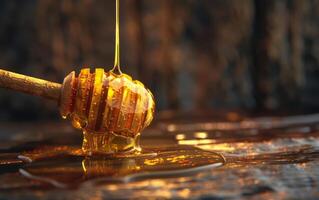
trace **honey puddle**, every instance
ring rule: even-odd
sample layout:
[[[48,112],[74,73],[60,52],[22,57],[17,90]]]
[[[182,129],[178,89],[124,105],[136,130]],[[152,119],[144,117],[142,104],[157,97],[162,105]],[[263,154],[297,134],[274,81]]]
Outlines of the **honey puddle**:
[[[40,183],[41,187],[48,187],[69,188],[76,187],[82,183],[92,179],[99,179],[110,183],[135,181],[153,178],[161,178],[187,176],[206,170],[215,168],[223,165],[225,161],[223,157],[219,154],[199,149],[194,147],[180,146],[153,148],[149,151],[146,149],[136,154],[126,154],[107,155],[85,156],[79,147],[65,146],[42,146],[26,152],[22,154],[2,154],[0,165],[4,170],[1,171],[7,173],[11,170],[18,172],[24,177]]]

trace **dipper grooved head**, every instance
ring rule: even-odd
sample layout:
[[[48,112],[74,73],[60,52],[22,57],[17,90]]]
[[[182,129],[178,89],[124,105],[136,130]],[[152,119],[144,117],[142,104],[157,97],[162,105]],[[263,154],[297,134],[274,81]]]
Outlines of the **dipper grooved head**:
[[[153,118],[155,105],[152,93],[139,81],[133,81],[129,75],[123,74],[118,75],[110,71],[105,73],[103,69],[96,69],[94,73],[90,73],[90,69],[82,69],[78,77],[72,72],[64,79],[60,101],[60,112],[63,118],[70,118],[74,127],[82,129],[88,133],[102,133],[111,132],[117,135],[129,137],[134,137],[150,124]]]

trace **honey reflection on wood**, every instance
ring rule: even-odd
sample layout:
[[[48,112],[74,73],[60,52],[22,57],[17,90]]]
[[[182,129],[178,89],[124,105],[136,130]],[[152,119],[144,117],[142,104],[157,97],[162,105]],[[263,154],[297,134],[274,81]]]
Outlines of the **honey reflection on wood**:
[[[174,176],[184,176],[221,166],[225,163],[224,157],[222,155],[198,149],[198,148],[182,146],[178,147],[162,148],[154,149],[149,152],[146,150],[139,154],[135,154],[130,156],[126,154],[113,156],[99,156],[85,157],[79,149],[65,146],[58,146],[53,148],[48,148],[38,149],[27,153],[19,157],[32,162],[24,167],[20,171],[21,175],[31,179],[55,186],[65,185],[68,187],[73,187],[78,185],[83,182],[93,179],[98,179],[98,181],[115,182],[126,182],[146,179],[151,178],[162,178]]]

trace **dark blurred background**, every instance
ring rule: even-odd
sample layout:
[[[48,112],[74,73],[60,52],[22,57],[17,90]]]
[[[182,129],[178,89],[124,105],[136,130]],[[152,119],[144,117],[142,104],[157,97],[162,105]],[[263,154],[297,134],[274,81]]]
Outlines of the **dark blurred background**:
[[[157,101],[157,110],[191,111],[196,110],[234,109],[254,111],[290,111],[314,112],[319,111],[319,0],[121,0],[121,62],[123,71],[142,81],[153,91]],[[2,0],[0,4],[0,67],[9,70],[61,83],[66,74],[73,70],[79,71],[82,67],[103,67],[107,70],[112,68],[114,53],[114,16],[115,0],[102,1],[96,0]],[[45,119],[59,119],[56,103],[0,89],[0,121]]]

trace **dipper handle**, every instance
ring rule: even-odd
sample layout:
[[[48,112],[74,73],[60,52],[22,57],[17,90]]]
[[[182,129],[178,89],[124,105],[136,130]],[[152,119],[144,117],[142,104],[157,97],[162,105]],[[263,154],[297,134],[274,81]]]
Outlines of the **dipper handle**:
[[[0,69],[0,87],[9,89],[25,93],[36,96],[40,96],[45,98],[54,100],[58,101],[60,97],[62,84],[57,83],[48,81],[36,78],[15,73]]]

